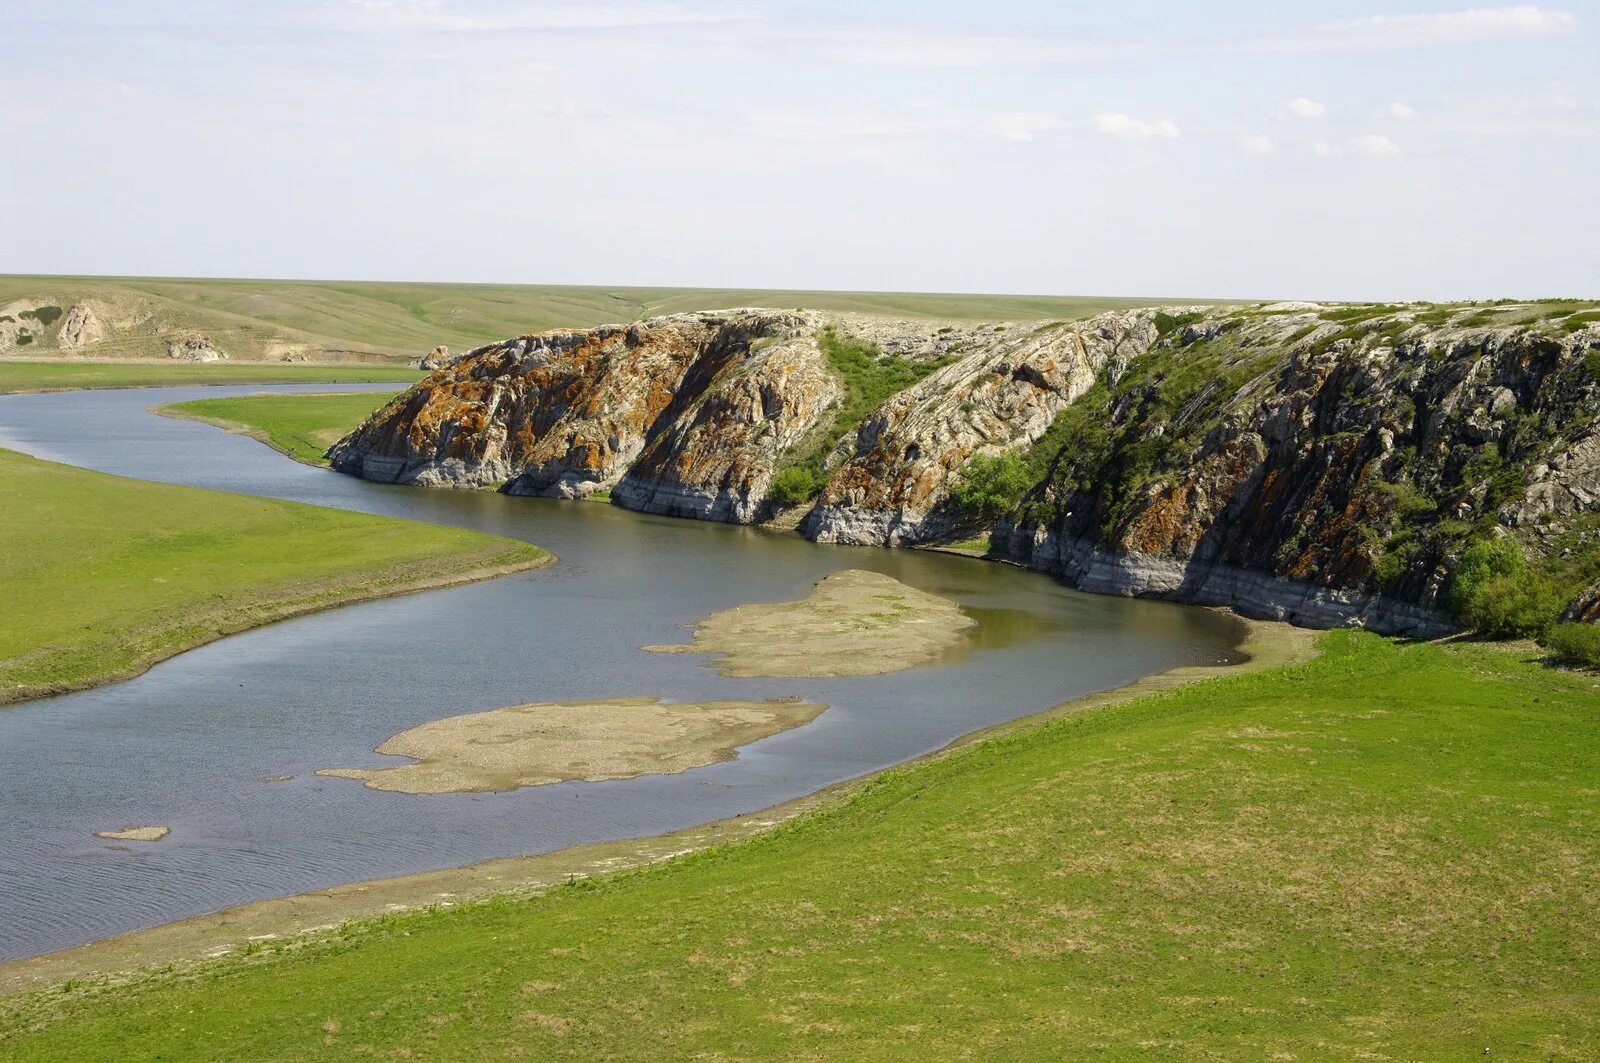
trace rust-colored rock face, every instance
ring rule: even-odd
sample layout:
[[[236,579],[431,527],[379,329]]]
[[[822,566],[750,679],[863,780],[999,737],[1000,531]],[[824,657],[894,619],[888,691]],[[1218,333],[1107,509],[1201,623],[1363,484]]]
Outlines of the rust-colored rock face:
[[[782,457],[806,436],[841,396],[841,385],[819,354],[810,318],[794,317],[747,348],[738,339],[709,354],[683,389],[670,417],[662,418],[632,465],[614,489],[613,496],[621,505],[637,510],[750,524],[762,517],[767,493]]]
[[[432,486],[497,486],[513,494],[577,497],[614,484],[657,435],[700,440],[699,454],[722,453],[722,465],[706,457],[693,461],[696,489],[714,482],[760,496],[781,441],[805,429],[837,391],[812,343],[796,341],[819,325],[803,315],[754,311],[672,316],[629,325],[523,337],[474,351],[438,370],[377,413],[329,453],[335,468],[374,480]],[[656,446],[651,468],[665,478],[684,468],[678,453]],[[777,393],[771,403],[760,401],[763,386]],[[644,479],[636,477],[631,491],[644,495]]]
[[[1278,306],[1140,309],[1058,324],[932,322],[756,309],[678,315],[623,325],[518,338],[471,352],[438,368],[329,451],[336,468],[380,481],[440,486],[496,486],[509,493],[575,497],[608,487],[615,503],[638,510],[751,524],[779,514],[774,483],[790,464],[821,490],[799,511],[801,532],[819,541],[903,546],[975,530],[950,497],[975,455],[1020,454],[1038,482],[999,526],[997,539],[1014,557],[1091,590],[1223,603],[1308,624],[1364,623],[1384,630],[1441,631],[1455,560],[1467,535],[1514,534],[1534,558],[1565,549],[1600,508],[1600,329],[1582,309]],[[836,420],[861,391],[820,338],[830,329],[882,354],[879,366],[922,365],[911,384],[850,425]],[[1600,616],[1592,590],[1571,615]]]

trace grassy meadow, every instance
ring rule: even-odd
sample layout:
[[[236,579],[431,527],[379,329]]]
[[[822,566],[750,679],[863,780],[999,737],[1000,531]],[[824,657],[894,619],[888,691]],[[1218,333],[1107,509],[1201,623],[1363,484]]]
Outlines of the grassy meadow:
[[[128,677],[161,660],[229,633],[323,607],[527,567],[548,556],[531,544],[448,527],[287,502],[123,478],[48,462],[0,448],[0,595],[6,621],[0,625],[0,704]]]
[[[1600,1055],[1600,705],[1595,677],[1552,670],[1501,646],[1409,644],[1354,632],[1331,632],[1312,662],[1233,676],[1020,729],[878,777],[843,800],[753,840],[529,897],[393,915],[299,942],[259,943],[240,955],[99,986],[91,980],[0,1003],[0,1059],[123,1059],[954,1059],[1593,1059]]]
[[[169,416],[199,420],[253,436],[285,454],[309,465],[327,466],[324,453],[329,446],[361,424],[365,418],[392,398],[395,392],[368,392],[334,394],[246,396],[195,400],[158,407],[156,412]]]
[[[153,356],[165,354],[164,336],[187,330],[202,332],[236,359],[273,358],[293,347],[315,360],[414,358],[443,343],[457,352],[512,336],[559,327],[587,327],[669,313],[758,305],[943,318],[1042,320],[1082,318],[1105,310],[1194,300],[1145,298],[846,292],[745,289],[405,283],[227,279],[24,276],[0,275],[0,307],[25,298],[64,307],[89,298],[139,323],[85,352]]]
[[[95,362],[0,361],[0,394],[106,388],[123,388],[225,384],[356,383],[410,383],[422,377],[421,371],[402,366],[359,365],[337,366],[309,366],[286,364]]]

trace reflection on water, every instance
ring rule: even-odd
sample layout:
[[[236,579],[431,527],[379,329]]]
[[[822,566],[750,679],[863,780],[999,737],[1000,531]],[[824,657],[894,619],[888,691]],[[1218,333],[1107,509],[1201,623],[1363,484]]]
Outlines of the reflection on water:
[[[0,870],[0,958],[27,955],[254,899],[362,879],[679,828],[767,806],[938,747],[961,734],[1175,665],[1228,659],[1238,627],[1212,611],[1080,594],[1013,567],[929,553],[815,545],[788,534],[626,513],[608,505],[378,486],[296,464],[250,439],[146,413],[147,406],[195,396],[321,388],[178,389],[0,397],[0,442],[35,454],[110,472],[437,521],[535,541],[559,554],[559,564],[501,580],[338,609],[262,628],[181,655],[133,681],[0,711],[0,812],[7,827]],[[736,759],[678,774],[603,783],[565,783],[502,794],[402,795],[313,775],[318,767],[391,765],[372,748],[391,735],[442,716],[527,702],[649,696],[688,701],[796,696],[830,706],[815,722],[747,746]],[[868,568],[957,601],[980,623],[968,644],[941,663],[888,675],[838,679],[728,679],[699,656],[644,653],[641,646],[686,641],[693,622],[737,603],[796,600],[830,571]],[[169,824],[173,834],[160,844],[115,848],[93,832],[130,823]]]

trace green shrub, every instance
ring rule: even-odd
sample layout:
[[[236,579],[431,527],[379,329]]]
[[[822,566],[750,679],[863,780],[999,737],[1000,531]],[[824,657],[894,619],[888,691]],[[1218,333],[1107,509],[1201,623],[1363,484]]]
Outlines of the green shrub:
[[[1436,503],[1412,484],[1404,481],[1394,482],[1376,481],[1372,485],[1375,490],[1392,500],[1394,514],[1404,521],[1418,520],[1434,514],[1437,509]]]
[[[1476,539],[1466,547],[1457,566],[1451,593],[1451,604],[1458,618],[1468,626],[1491,638],[1540,637],[1554,625],[1570,594],[1568,585],[1547,572],[1531,571],[1520,547],[1510,539]]]
[[[957,483],[951,492],[951,499],[962,512],[976,519],[991,521],[998,519],[1016,508],[1037,479],[1024,457],[1008,451],[998,456],[976,455],[962,468]]]
[[[1553,627],[1545,636],[1543,644],[1558,662],[1600,668],[1600,623],[1561,623]]]
[[[778,472],[774,479],[768,496],[784,506],[799,505],[816,495],[821,490],[823,479],[819,471],[809,466],[791,466]]]
[[[1480,592],[1489,581],[1497,577],[1516,576],[1522,574],[1527,568],[1526,558],[1519,546],[1510,539],[1479,538],[1472,541],[1463,550],[1455,570],[1451,593],[1451,604],[1459,614],[1465,609],[1468,602]]]
[[[1158,338],[1163,339],[1173,333],[1178,332],[1188,325],[1196,322],[1204,317],[1203,312],[1193,311],[1174,315],[1163,312],[1158,312],[1153,319],[1157,330]]]
[[[42,306],[34,309],[21,311],[19,316],[25,318],[32,318],[47,327],[52,324],[64,314],[59,306]]]
[[[1524,573],[1516,576],[1495,576],[1481,584],[1465,603],[1462,617],[1473,629],[1491,638],[1542,637],[1551,629],[1569,598],[1562,584],[1543,574]]]

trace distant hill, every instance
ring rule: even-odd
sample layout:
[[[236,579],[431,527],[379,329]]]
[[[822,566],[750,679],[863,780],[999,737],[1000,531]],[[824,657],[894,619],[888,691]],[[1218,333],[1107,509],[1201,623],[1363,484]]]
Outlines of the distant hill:
[[[618,287],[34,276],[0,276],[0,353],[31,356],[63,351],[83,356],[292,361],[388,361],[416,359],[442,343],[456,353],[522,333],[630,321],[660,314],[751,305],[970,320],[1072,320],[1108,310],[1198,301],[1140,297],[1127,298]]]

